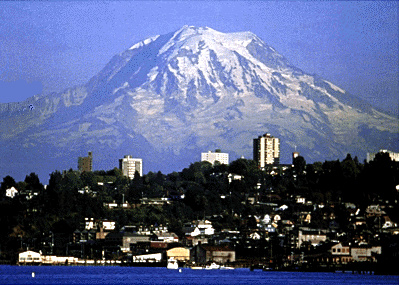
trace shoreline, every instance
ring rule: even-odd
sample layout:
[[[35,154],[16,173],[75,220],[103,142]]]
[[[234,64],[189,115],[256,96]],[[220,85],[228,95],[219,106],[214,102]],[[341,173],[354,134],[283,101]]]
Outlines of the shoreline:
[[[376,265],[375,263],[373,267],[365,266],[359,266],[363,264],[349,264],[344,266],[340,265],[302,267],[298,266],[281,268],[275,269],[266,267],[252,266],[247,267],[241,266],[231,266],[233,270],[263,271],[266,272],[311,272],[315,273],[319,272],[343,274],[364,275],[381,275],[398,276],[399,272],[387,270],[381,266]],[[4,260],[0,262],[0,266],[16,266],[31,267],[40,266],[49,267],[54,266],[69,267],[67,266],[76,267],[126,267],[149,268],[166,268],[167,262],[143,262],[129,263],[120,261],[112,260],[96,262],[91,262],[94,260],[89,260],[89,262],[69,263],[20,263],[4,262]],[[193,266],[183,266],[178,269],[184,269],[199,270],[196,268],[190,268]],[[204,267],[200,270],[209,270]],[[223,271],[223,269],[211,269],[214,270],[219,270]]]

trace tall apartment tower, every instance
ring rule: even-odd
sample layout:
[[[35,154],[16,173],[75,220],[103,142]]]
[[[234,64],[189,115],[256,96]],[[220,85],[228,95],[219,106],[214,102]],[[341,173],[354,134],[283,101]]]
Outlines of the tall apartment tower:
[[[274,137],[268,133],[261,136],[257,137],[259,138],[253,140],[253,158],[257,164],[259,169],[263,169],[267,165],[278,165],[280,156],[280,143],[279,139]]]
[[[130,179],[133,179],[136,171],[138,172],[141,177],[142,175],[142,159],[140,158],[133,158],[129,155],[125,155],[124,158],[119,160],[119,167],[122,171],[122,174]]]
[[[228,165],[229,163],[229,154],[227,153],[223,153],[218,149],[214,151],[216,152],[207,151],[209,152],[201,153],[201,161],[207,161],[214,165],[215,161],[219,161],[221,164],[225,164]]]
[[[91,172],[93,169],[92,156],[92,152],[88,152],[88,156],[86,157],[79,157],[78,160],[78,170],[81,172]]]

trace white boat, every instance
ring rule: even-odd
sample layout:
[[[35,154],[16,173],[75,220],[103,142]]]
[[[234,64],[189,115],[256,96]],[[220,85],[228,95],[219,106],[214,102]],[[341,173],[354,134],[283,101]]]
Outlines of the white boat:
[[[178,264],[177,260],[176,260],[172,257],[173,258],[169,258],[168,261],[167,265],[167,269],[178,269]]]
[[[219,265],[214,262],[209,265],[207,265],[205,269],[211,270],[212,269],[220,269],[220,265]]]
[[[220,266],[220,269],[223,270],[233,270],[236,268],[229,266]]]

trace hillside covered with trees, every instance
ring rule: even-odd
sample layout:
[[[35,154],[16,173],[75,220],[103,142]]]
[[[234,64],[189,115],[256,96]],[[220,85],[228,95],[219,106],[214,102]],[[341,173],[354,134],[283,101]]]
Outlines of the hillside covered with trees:
[[[274,209],[269,204],[277,199],[289,207],[281,214],[283,219],[294,220],[295,213],[306,205],[296,204],[294,198],[299,196],[304,197],[315,205],[322,204],[326,206],[315,210],[321,213],[312,215],[311,226],[315,228],[329,228],[328,220],[323,219],[324,212],[333,211],[342,231],[349,231],[348,213],[343,206],[344,201],[352,203],[363,211],[370,204],[383,202],[390,206],[385,209],[394,222],[399,223],[398,191],[395,186],[399,184],[399,163],[392,161],[387,154],[380,153],[373,161],[361,163],[349,155],[342,160],[319,162],[308,164],[302,156],[295,158],[293,166],[272,166],[264,171],[259,170],[253,160],[239,159],[227,165],[217,164],[213,166],[207,162],[196,162],[181,171],[168,174],[150,172],[140,177],[137,172],[133,180],[124,177],[119,169],[81,173],[71,170],[62,173],[58,171],[53,172],[46,187],[40,181],[35,173],[28,174],[24,181],[17,182],[10,176],[4,177],[1,183],[0,220],[0,260],[10,260],[21,250],[26,248],[40,250],[45,249],[53,232],[72,233],[81,226],[85,218],[103,219],[116,221],[116,232],[126,225],[150,225],[159,224],[168,225],[169,229],[180,236],[184,236],[182,229],[185,222],[208,217],[218,217],[213,223],[216,229],[228,228],[242,230],[256,228],[256,222],[253,217],[268,214]],[[171,202],[161,206],[144,204],[143,201],[153,198],[168,198]],[[117,208],[111,209],[105,205],[114,201],[118,203],[129,202],[129,208]],[[6,196],[6,190],[15,187],[19,194],[12,198]],[[250,198],[256,199],[257,203],[251,203]]]

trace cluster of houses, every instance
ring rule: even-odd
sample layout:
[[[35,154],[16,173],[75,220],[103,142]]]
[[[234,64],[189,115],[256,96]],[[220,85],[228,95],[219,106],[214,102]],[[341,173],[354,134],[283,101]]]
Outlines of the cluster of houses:
[[[271,191],[262,198],[259,193],[247,195],[243,204],[251,205],[268,213],[263,215],[233,215],[239,225],[231,223],[230,228],[219,228],[224,217],[220,215],[210,216],[186,224],[176,233],[170,231],[167,225],[126,225],[116,231],[116,222],[109,220],[98,220],[88,217],[82,222],[82,226],[71,233],[51,232],[46,243],[42,245],[43,252],[25,251],[20,253],[18,261],[21,264],[128,264],[134,266],[152,266],[165,265],[170,258],[188,266],[203,265],[213,262],[223,265],[238,267],[251,265],[255,263],[279,264],[286,267],[309,263],[328,264],[375,263],[388,247],[382,241],[382,237],[399,237],[399,229],[397,224],[393,222],[388,214],[392,202],[379,200],[362,210],[352,203],[345,202],[326,204],[314,203],[307,197],[296,195],[283,199]],[[165,204],[170,204],[185,197],[161,197],[159,198],[142,198],[139,204],[161,207]],[[12,198],[23,194],[28,199],[37,194],[32,192],[20,193],[14,188],[7,189],[6,196]],[[127,201],[120,203],[113,202],[103,205],[109,209],[128,209],[132,207]],[[389,248],[391,255],[399,256],[399,246]],[[95,194],[85,187],[80,193]],[[233,180],[242,179],[237,175],[228,177]],[[226,199],[226,194],[219,199]]]
[[[111,221],[97,221],[87,218],[85,222],[85,227],[83,231],[76,230],[73,234],[73,241],[70,245],[69,252],[74,253],[74,256],[67,256],[45,255],[40,252],[29,251],[20,252],[18,260],[19,264],[32,264],[57,265],[61,264],[78,265],[93,265],[116,264],[127,263],[131,265],[142,266],[154,266],[166,263],[167,259],[173,259],[183,264],[205,264],[210,261],[217,262],[221,264],[225,264],[235,262],[235,251],[227,246],[212,246],[207,243],[206,236],[211,236],[215,233],[211,223],[206,220],[197,221],[192,225],[186,227],[185,232],[187,236],[185,240],[184,245],[176,234],[168,231],[167,227],[163,226],[141,227],[138,228],[126,226],[119,232],[115,232],[115,223]],[[92,254],[96,243],[101,245],[101,255]],[[81,257],[75,257],[76,253],[73,249],[75,245],[80,245],[81,251]],[[109,253],[117,252],[125,258],[118,258]],[[58,237],[53,238],[54,246]],[[88,249],[91,253],[87,254]],[[205,240],[204,244],[200,243]]]
[[[16,187],[12,187],[8,189],[6,189],[6,191],[5,196],[9,198],[13,198],[17,196],[18,195],[24,196],[27,200],[31,200],[34,196],[40,195],[39,194],[37,191],[29,190],[20,191],[15,188]]]
[[[268,260],[269,266],[279,251],[282,266],[296,265],[310,262],[334,264],[349,264],[355,262],[377,262],[379,257],[384,251],[384,246],[381,241],[380,236],[399,236],[399,226],[391,220],[386,210],[392,206],[386,201],[378,201],[362,211],[352,203],[342,203],[338,205],[316,204],[302,196],[293,196],[288,200],[283,200],[277,195],[270,193],[266,202],[255,196],[247,198],[245,202],[256,207],[266,207],[270,212],[262,216],[236,216],[241,222],[241,227],[225,229],[215,228],[222,216],[212,216],[185,224],[178,235],[170,231],[166,225],[150,225],[132,226],[126,225],[116,232],[116,222],[108,220],[96,220],[87,217],[82,223],[82,227],[71,233],[62,233],[52,232],[46,244],[42,245],[42,252],[26,251],[19,254],[18,264],[129,264],[135,266],[164,266],[168,259],[172,258],[188,266],[196,264],[204,265],[211,262],[238,267],[251,265],[256,258],[251,256],[257,255],[257,262]],[[349,227],[344,231],[340,225],[334,208],[338,206],[345,209],[345,216]],[[159,199],[144,199],[142,203],[161,207],[164,203],[173,203],[175,199],[161,198]],[[312,221],[316,218],[325,222],[323,228],[315,228]],[[110,205],[108,209],[129,208],[123,204]],[[399,256],[398,248],[392,247],[390,254]],[[11,187],[6,194],[12,196],[17,193]],[[273,241],[277,241],[280,251],[273,247]],[[25,192],[27,199],[35,194]]]
[[[114,221],[85,218],[82,228],[73,232],[72,239],[52,232],[51,244],[46,253],[27,251],[19,254],[19,264],[39,263],[46,264],[127,264],[134,266],[163,266],[171,258],[186,266],[203,265],[212,262],[236,267],[247,266],[254,262],[247,259],[254,252],[265,252],[263,258],[273,262],[273,240],[278,241],[278,245],[283,251],[283,262],[285,266],[315,261],[320,263],[339,264],[348,264],[354,262],[376,262],[383,249],[377,238],[379,234],[399,235],[399,227],[389,219],[382,205],[370,205],[363,214],[350,203],[345,204],[350,224],[356,234],[348,238],[349,233],[343,232],[336,223],[334,212],[325,211],[322,218],[329,222],[328,228],[318,230],[310,226],[315,210],[304,211],[305,208],[314,210],[327,207],[323,205],[315,205],[302,197],[292,197],[293,203],[304,206],[301,211],[296,211],[291,219],[284,219],[284,212],[293,205],[277,204],[272,212],[263,216],[240,217],[243,223],[253,222],[245,230],[229,229],[215,229],[212,221],[216,222],[222,216],[215,216],[185,224],[180,236],[168,230],[168,226],[160,225],[124,226],[118,232]],[[66,248],[66,255],[54,256],[55,248]],[[368,230],[368,235],[362,230],[366,225],[375,232]]]

